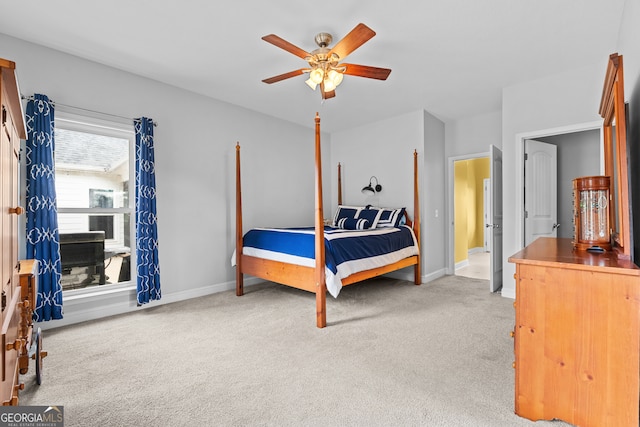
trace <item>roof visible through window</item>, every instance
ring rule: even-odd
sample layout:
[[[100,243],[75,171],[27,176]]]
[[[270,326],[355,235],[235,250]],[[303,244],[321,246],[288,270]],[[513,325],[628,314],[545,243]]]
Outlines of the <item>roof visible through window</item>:
[[[128,140],[115,137],[75,131],[60,128],[56,128],[55,133],[55,154],[57,167],[62,167],[66,166],[75,169],[100,169],[108,172],[119,166],[128,160]]]

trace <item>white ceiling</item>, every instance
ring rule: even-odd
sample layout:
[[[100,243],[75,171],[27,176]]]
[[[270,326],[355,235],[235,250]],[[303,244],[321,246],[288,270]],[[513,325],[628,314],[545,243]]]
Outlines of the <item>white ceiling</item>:
[[[321,112],[323,131],[331,132],[422,109],[427,110],[444,121],[500,110],[502,88],[581,66],[602,64],[604,74],[607,56],[615,51],[625,0],[370,0],[366,1],[348,0],[315,2],[296,0],[248,1],[176,0],[112,0],[101,2],[82,0],[58,0],[54,1],[5,1],[0,19],[0,32],[160,81],[309,127],[313,126],[315,111]],[[315,49],[314,35],[320,32],[330,32],[337,42],[361,21],[378,34],[351,54],[347,62],[393,69],[386,82],[347,75],[336,91],[337,97],[321,103],[320,95],[304,84],[305,75],[269,85],[260,81],[265,78],[304,67],[303,60],[262,40],[262,36],[273,33],[307,51]]]

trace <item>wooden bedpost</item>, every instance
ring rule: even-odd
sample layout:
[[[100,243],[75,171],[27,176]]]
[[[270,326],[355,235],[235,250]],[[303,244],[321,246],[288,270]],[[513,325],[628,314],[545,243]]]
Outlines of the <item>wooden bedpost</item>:
[[[315,275],[316,313],[317,327],[322,328],[326,326],[326,304],[325,259],[324,230],[323,201],[322,178],[321,150],[320,135],[320,118],[318,113],[316,113],[315,122],[315,179],[316,183],[315,194]]]
[[[236,296],[243,296],[243,277],[241,265],[242,261],[243,238],[242,221],[242,208],[241,185],[240,162],[240,147],[239,142],[237,142],[236,149]]]
[[[338,205],[341,205],[342,203],[342,189],[341,170],[341,165],[342,164],[338,163],[338,190],[337,188],[338,194]]]
[[[414,215],[413,228],[416,239],[419,247],[421,247],[420,236],[420,216],[419,193],[418,166],[418,155],[417,150],[414,150]],[[414,274],[415,272],[414,282],[417,286],[421,284],[421,260],[422,252],[420,251],[417,264],[414,267]]]

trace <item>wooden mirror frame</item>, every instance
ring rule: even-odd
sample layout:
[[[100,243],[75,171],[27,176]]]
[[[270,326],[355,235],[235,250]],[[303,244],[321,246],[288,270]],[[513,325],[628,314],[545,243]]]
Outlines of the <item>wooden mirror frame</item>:
[[[606,73],[599,113],[604,118],[603,125],[605,168],[605,175],[610,177],[611,181],[610,202],[610,221],[612,246],[620,258],[631,259],[632,244],[630,233],[629,183],[628,172],[626,128],[626,116],[624,98],[623,71],[623,56],[616,53],[610,55]],[[615,142],[613,137],[615,131]]]

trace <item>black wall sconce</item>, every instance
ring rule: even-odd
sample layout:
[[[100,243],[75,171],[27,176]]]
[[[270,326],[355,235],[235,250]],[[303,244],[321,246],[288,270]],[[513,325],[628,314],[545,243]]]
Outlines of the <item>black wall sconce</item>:
[[[361,192],[364,194],[374,195],[382,190],[382,186],[378,183],[378,181],[377,177],[373,176],[372,176],[369,181],[369,185],[362,188]],[[372,184],[372,180],[375,179],[376,183],[375,188]]]

